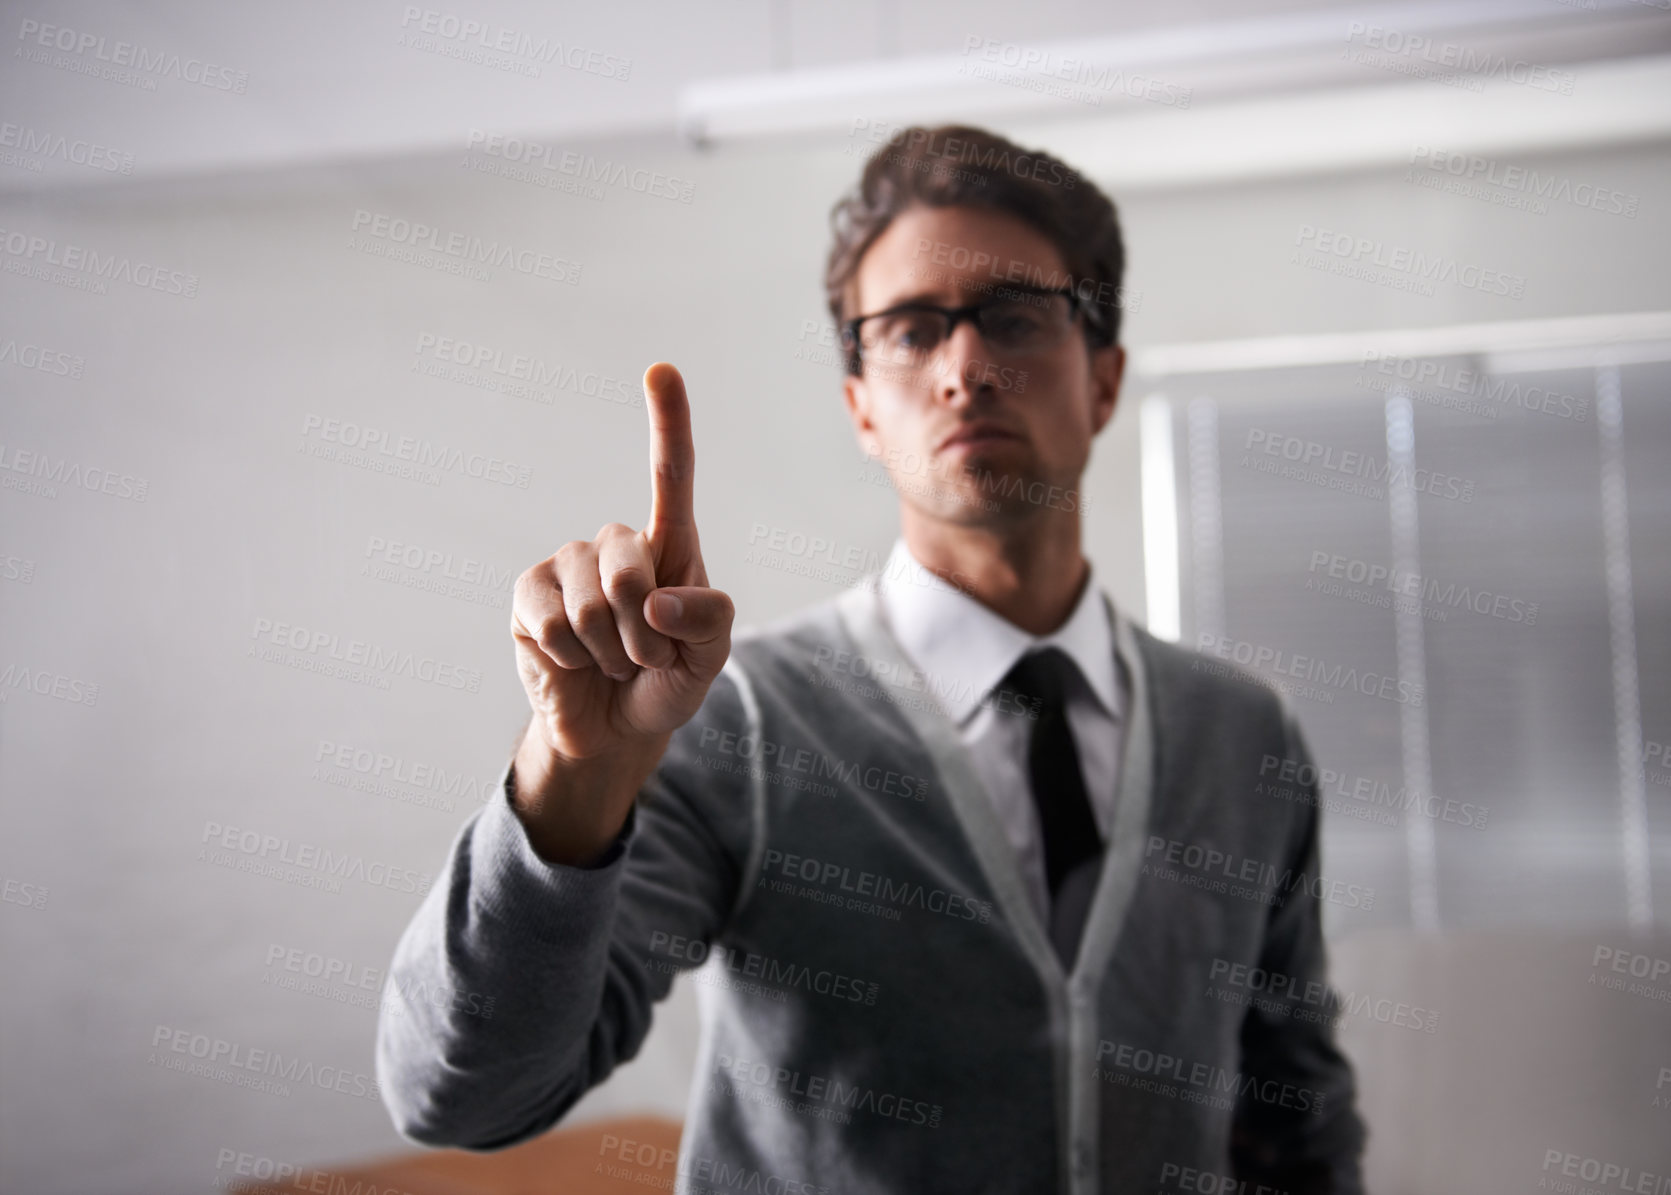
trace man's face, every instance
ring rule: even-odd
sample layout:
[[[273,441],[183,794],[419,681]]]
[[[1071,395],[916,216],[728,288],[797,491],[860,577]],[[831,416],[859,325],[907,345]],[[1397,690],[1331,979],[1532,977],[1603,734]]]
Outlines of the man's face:
[[[863,376],[845,380],[845,400],[863,450],[887,469],[902,500],[929,518],[971,526],[1026,523],[1052,510],[1077,512],[1079,481],[1089,457],[1091,441],[1113,414],[1125,355],[1118,346],[1088,349],[1079,320],[1050,348],[1020,352],[989,344],[967,319],[929,354],[867,354]],[[1067,280],[1067,267],[1048,238],[1014,216],[981,208],[912,206],[897,216],[862,258],[855,279],[857,316],[878,312],[904,302],[921,301],[955,307],[978,302],[1002,291],[1006,278]],[[971,437],[966,433],[990,428],[994,434]]]

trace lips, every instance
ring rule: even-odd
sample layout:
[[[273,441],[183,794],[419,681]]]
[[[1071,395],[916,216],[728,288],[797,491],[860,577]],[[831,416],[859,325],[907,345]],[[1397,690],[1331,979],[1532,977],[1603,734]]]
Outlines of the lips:
[[[938,447],[939,452],[961,444],[979,444],[1004,440],[1019,440],[1019,436],[997,424],[977,421],[960,427],[942,440]]]

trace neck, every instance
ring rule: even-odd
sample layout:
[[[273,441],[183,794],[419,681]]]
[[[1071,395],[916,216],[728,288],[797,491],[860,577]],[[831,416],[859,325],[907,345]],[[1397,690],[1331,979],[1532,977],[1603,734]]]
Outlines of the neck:
[[[1061,627],[1072,613],[1089,575],[1089,565],[1082,553],[1079,513],[1053,510],[1025,523],[996,526],[967,526],[929,518],[910,506],[901,504],[902,534],[914,558],[943,579],[961,588],[986,607],[1033,636],[1047,635]]]

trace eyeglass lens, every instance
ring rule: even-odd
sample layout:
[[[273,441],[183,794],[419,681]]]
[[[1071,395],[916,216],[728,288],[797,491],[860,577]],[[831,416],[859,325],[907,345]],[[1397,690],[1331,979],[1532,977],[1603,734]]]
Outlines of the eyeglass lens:
[[[978,306],[972,317],[982,338],[994,348],[1023,351],[1053,345],[1072,322],[1071,303],[1065,295],[1054,294],[990,300]],[[858,329],[860,346],[868,352],[903,354],[931,352],[949,337],[952,316],[942,308],[911,307],[865,319]]]

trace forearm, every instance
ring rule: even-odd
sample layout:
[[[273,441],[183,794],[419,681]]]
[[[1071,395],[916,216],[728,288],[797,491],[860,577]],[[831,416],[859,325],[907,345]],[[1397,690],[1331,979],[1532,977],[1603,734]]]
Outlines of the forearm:
[[[513,806],[506,784],[518,765],[507,765],[491,798],[460,829],[439,878],[399,940],[378,1028],[377,1067],[385,1104],[403,1134],[428,1144],[486,1148],[511,1144],[553,1124],[577,1099],[638,1050],[649,1030],[655,1003],[666,997],[674,978],[666,968],[649,965],[649,945],[657,931],[705,943],[717,935],[737,899],[741,867],[758,820],[749,778],[706,768],[698,745],[705,733],[760,733],[746,716],[735,684],[716,683],[700,715],[659,746],[638,751],[631,766],[595,763],[555,783],[536,754],[532,789]],[[586,837],[556,814],[578,793],[572,807],[602,809],[591,825],[611,832],[600,854],[589,841],[574,856],[586,864],[553,862],[535,850],[536,834],[558,855]],[[611,785],[636,784],[628,796]]]
[[[405,930],[394,954],[377,1031],[377,1069],[385,1103],[402,1134],[427,1144],[482,1148],[513,1143],[552,1123],[595,1082],[593,1036],[635,1038],[645,1027],[604,1024],[602,993],[608,981],[610,945],[621,885],[624,852],[611,846],[594,869],[550,865],[536,857],[501,788],[459,834],[442,875]],[[611,1001],[606,1016],[620,1016],[649,1002]]]
[[[584,760],[564,760],[546,744],[531,719],[515,754],[510,790],[512,806],[538,856],[546,862],[587,868],[593,866],[618,835],[637,796],[665,752],[671,737],[670,733],[642,740],[620,751]]]

